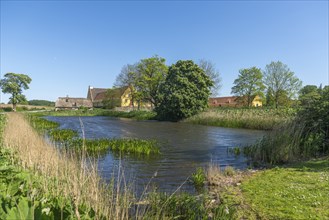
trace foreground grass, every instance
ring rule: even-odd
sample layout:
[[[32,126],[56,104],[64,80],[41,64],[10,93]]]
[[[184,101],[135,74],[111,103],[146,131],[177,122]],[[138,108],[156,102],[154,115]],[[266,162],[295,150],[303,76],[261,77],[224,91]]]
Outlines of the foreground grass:
[[[15,113],[6,114],[7,122],[2,136],[1,149],[1,170],[5,172],[6,179],[0,184],[1,194],[1,208],[0,215],[5,216],[3,219],[31,219],[31,216],[39,220],[45,214],[47,219],[101,219],[106,216],[109,219],[125,219],[128,214],[127,208],[132,200],[130,192],[126,187],[122,189],[120,184],[110,189],[98,176],[95,164],[89,162],[90,166],[85,166],[87,161],[82,157],[78,160],[75,155],[60,153],[35,132],[22,115]],[[4,125],[2,122],[0,127]]]
[[[329,158],[321,160],[313,160],[306,162],[297,164],[293,166],[285,168],[276,168],[260,172],[242,184],[242,193],[246,200],[246,201],[258,216],[263,219],[329,219]]]
[[[296,112],[294,109],[277,109],[255,108],[246,109],[240,108],[210,108],[204,112],[200,113],[185,120],[184,121],[189,123],[206,125],[223,127],[240,128],[254,129],[263,130],[271,130],[276,126],[280,124],[284,123],[292,119]]]
[[[276,167],[271,169],[255,171],[237,171],[234,173],[227,173],[213,167],[209,167],[207,178],[212,187],[210,189],[218,194],[222,203],[226,204],[229,207],[235,207],[235,219],[329,219],[329,158],[324,158],[295,164],[285,167]]]
[[[139,199],[134,196],[134,192],[125,181],[122,172],[118,171],[116,180],[106,186],[98,176],[96,166],[86,167],[86,161],[66,154],[61,154],[52,146],[41,138],[29,125],[22,115],[15,113],[7,114],[8,118],[4,131],[5,119],[4,115],[0,115],[0,198],[0,219],[119,219],[148,219],[152,220],[165,219],[231,219],[233,212],[227,212],[226,207],[211,202],[206,194],[197,197],[189,194],[168,194],[148,191],[147,185],[143,194]]]

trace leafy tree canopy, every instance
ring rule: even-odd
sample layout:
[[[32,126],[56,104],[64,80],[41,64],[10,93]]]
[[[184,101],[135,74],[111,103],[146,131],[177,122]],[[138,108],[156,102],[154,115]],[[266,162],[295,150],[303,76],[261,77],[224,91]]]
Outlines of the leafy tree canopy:
[[[16,104],[20,102],[22,97],[26,97],[22,95],[22,90],[25,89],[23,90],[29,89],[29,85],[32,80],[29,76],[24,74],[10,73],[6,73],[3,78],[0,82],[0,86],[1,88],[3,93],[6,93],[11,94],[10,101],[13,105],[13,109],[16,110]]]
[[[140,93],[144,101],[148,101],[155,107],[157,107],[159,103],[158,97],[158,93],[160,86],[165,80],[168,72],[168,68],[165,63],[165,59],[157,56],[150,57],[152,58],[143,59],[138,63],[137,68],[138,75],[136,81],[136,88]]]
[[[242,98],[242,101],[244,101],[246,105],[250,107],[252,104],[252,102],[256,95],[263,96],[263,91],[265,87],[262,81],[262,73],[260,69],[255,67],[253,67],[246,69],[242,69],[239,71],[239,75],[237,79],[234,81],[234,85],[232,88],[232,93]]]
[[[266,65],[265,69],[263,73],[264,77],[264,83],[267,87],[267,92],[270,93],[269,95],[273,97],[275,105],[275,107],[277,107],[283,103],[280,103],[280,99],[282,99],[282,94],[286,95],[288,97],[287,98],[291,99],[295,97],[297,93],[300,89],[302,85],[302,83],[294,74],[288,67],[288,66],[279,61],[275,62],[271,62],[270,64]]]
[[[160,105],[155,109],[160,119],[164,120],[177,121],[192,116],[208,107],[208,100],[210,93],[210,89],[213,83],[201,68],[192,61],[191,60],[183,61],[181,60],[169,67],[168,75],[164,84],[160,87],[159,94]]]
[[[311,105],[314,101],[318,100],[321,96],[320,93],[322,89],[320,87],[318,90],[317,86],[313,85],[305,85],[299,92],[299,99],[301,103],[301,105],[305,106],[306,105]]]

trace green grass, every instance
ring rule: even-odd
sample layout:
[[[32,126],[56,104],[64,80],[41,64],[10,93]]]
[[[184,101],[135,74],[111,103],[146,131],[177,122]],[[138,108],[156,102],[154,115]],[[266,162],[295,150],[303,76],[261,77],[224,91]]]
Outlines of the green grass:
[[[206,176],[203,168],[199,167],[198,167],[195,172],[191,175],[191,180],[195,188],[199,191],[203,188],[205,184],[204,184],[206,180]]]
[[[252,108],[211,108],[203,112],[202,112],[183,121],[191,123],[206,125],[223,127],[242,128],[264,130],[270,130],[278,125],[288,121],[292,119],[296,115],[296,110],[291,108],[283,109]]]
[[[31,114],[26,114],[26,116],[32,127],[36,129],[39,132],[43,132],[47,131],[51,129],[54,129],[59,127],[59,124],[55,122],[47,120],[38,116],[39,115]]]
[[[287,167],[278,167],[260,172],[246,181],[242,183],[242,193],[245,200],[253,211],[262,219],[329,219],[329,158],[319,160],[312,160],[307,162],[301,163]]]
[[[118,111],[109,110],[103,109],[96,109],[90,110],[86,109],[82,109],[80,110],[72,110],[54,111],[50,111],[41,113],[37,113],[38,116],[49,116],[47,115],[56,116],[105,116],[112,117],[129,118],[139,120],[152,120],[156,119],[156,113],[151,111],[136,111],[138,110],[128,112]]]
[[[85,140],[78,138],[68,142],[68,147],[80,151],[84,145],[87,152],[92,154],[99,153],[107,152],[108,149],[114,152],[127,153],[135,154],[140,155],[144,155],[159,154],[160,152],[158,144],[156,140],[129,139],[89,139]]]
[[[75,138],[78,138],[78,132],[75,131],[70,129],[53,129],[48,132],[48,136],[54,141],[64,143],[62,142],[67,142]]]

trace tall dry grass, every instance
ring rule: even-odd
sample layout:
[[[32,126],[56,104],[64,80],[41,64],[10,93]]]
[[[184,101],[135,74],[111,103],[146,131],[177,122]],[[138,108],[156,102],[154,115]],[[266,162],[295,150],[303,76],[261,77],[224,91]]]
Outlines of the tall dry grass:
[[[292,109],[265,109],[261,108],[257,109],[251,109],[229,108],[211,108],[204,112],[202,112],[183,121],[191,123],[206,125],[223,127],[242,128],[253,129],[266,130],[270,130],[278,125],[286,122],[291,120],[296,112]]]
[[[12,149],[15,153],[15,157],[23,168],[27,169],[43,178],[40,178],[42,190],[41,191],[46,193],[55,197],[63,197],[73,201],[75,212],[75,218],[80,219],[79,207],[83,205],[91,208],[95,213],[95,219],[100,219],[105,217],[107,219],[128,219],[129,209],[133,200],[131,192],[128,186],[124,184],[123,172],[119,171],[116,184],[110,187],[102,181],[98,174],[95,160],[90,162],[84,154],[78,156],[66,153],[60,152],[53,146],[45,141],[28,123],[22,114],[16,113],[9,113],[7,116],[7,123],[3,133],[3,146]]]

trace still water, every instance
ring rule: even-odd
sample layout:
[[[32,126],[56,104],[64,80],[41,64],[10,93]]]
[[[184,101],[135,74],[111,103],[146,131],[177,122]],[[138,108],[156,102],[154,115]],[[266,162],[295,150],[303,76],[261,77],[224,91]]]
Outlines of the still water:
[[[87,139],[102,138],[129,138],[156,139],[161,143],[160,147],[161,155],[154,157],[144,158],[128,155],[121,158],[117,155],[109,152],[98,159],[99,171],[101,176],[106,180],[110,180],[119,165],[121,164],[125,173],[126,181],[133,182],[137,189],[143,189],[148,183],[162,191],[171,192],[181,186],[194,171],[196,167],[209,165],[210,161],[223,167],[229,165],[240,169],[247,168],[246,158],[242,155],[236,156],[229,152],[227,148],[240,147],[253,143],[264,135],[263,131],[240,129],[236,129],[196,125],[185,123],[181,123],[150,121],[138,121],[129,119],[125,119],[106,117],[80,117],[83,123],[83,130]],[[50,116],[46,119],[60,123],[60,128],[65,129],[72,129],[77,131],[82,135],[82,127],[78,117],[58,117]],[[191,190],[191,185],[188,181],[180,188],[184,190]]]

